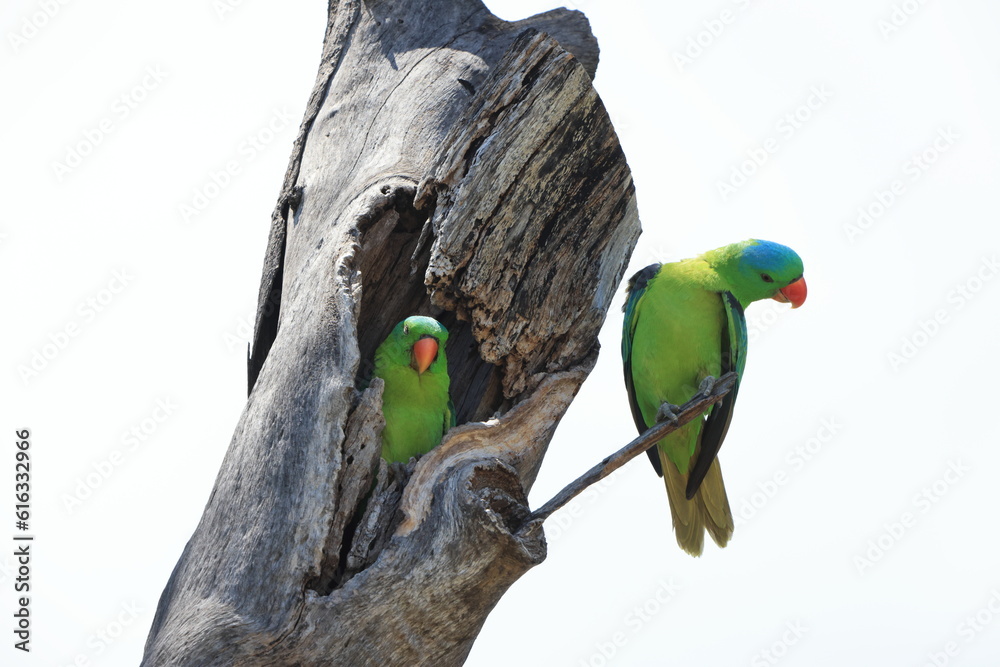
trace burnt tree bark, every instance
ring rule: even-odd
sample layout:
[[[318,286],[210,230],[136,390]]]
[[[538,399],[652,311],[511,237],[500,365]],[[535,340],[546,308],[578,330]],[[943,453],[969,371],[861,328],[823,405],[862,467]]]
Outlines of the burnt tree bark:
[[[462,664],[489,611],[514,581],[546,556],[541,521],[530,521],[526,497],[556,425],[597,360],[597,335],[640,231],[630,173],[609,119],[591,83],[599,52],[586,20],[578,11],[557,10],[515,23],[499,20],[478,0],[331,0],[323,57],[272,221],[248,370],[249,396],[201,520],[162,594],[146,646],[143,665]],[[436,449],[410,465],[387,467],[380,457],[381,381],[369,381],[373,351],[400,318],[416,313],[435,316],[449,328],[448,359],[459,423]]]

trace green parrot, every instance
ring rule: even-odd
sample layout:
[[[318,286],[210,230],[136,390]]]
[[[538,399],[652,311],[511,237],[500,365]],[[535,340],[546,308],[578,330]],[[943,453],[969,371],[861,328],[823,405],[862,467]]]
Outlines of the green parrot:
[[[633,417],[640,434],[662,419],[675,419],[674,410],[700,392],[710,391],[714,378],[731,371],[737,372],[737,383],[726,397],[707,411],[707,419],[696,419],[676,430],[647,451],[656,473],[664,477],[676,538],[681,548],[695,557],[702,553],[705,529],[722,548],[732,536],[734,525],[717,455],[729,427],[746,358],[748,332],[743,310],[754,301],[770,298],[799,307],[805,300],[807,291],[801,259],[791,248],[775,243],[752,239],[708,251],[697,257],[670,263],[649,265],[630,279],[624,313],[622,348],[625,382]]]
[[[448,336],[448,330],[434,318],[421,316],[411,316],[397,324],[391,333],[375,352],[374,376],[384,380],[383,401],[383,414],[386,422],[382,437],[382,457],[389,462],[406,462],[412,457],[426,453],[441,442],[444,433],[455,424],[455,411],[449,395],[450,380],[448,375],[445,347]]]

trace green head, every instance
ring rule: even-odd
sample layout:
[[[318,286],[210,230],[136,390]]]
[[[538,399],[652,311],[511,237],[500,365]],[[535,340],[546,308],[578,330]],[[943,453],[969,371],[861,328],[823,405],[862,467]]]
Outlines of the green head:
[[[447,373],[447,363],[444,350],[448,335],[447,329],[435,319],[423,316],[411,316],[398,323],[384,343],[380,347],[378,352],[385,355],[390,363],[401,366],[409,364],[418,374],[429,373]]]
[[[751,239],[707,252],[702,256],[728,284],[732,293],[745,308],[750,303],[761,299],[772,298],[781,302],[791,303],[795,309],[805,301],[807,290],[803,274],[803,263],[799,256],[788,246],[762,240]]]

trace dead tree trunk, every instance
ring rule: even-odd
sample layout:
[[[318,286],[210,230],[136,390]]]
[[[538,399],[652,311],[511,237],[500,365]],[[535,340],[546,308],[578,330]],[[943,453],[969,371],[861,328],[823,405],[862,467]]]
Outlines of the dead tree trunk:
[[[249,361],[249,396],[203,516],[165,588],[146,645],[143,665],[376,665],[461,665],[492,607],[516,579],[546,556],[540,523],[523,524],[529,513],[526,498],[554,429],[597,359],[597,336],[639,233],[631,176],[608,117],[591,84],[598,48],[583,14],[561,9],[512,24],[496,19],[479,0],[331,0],[323,57],[275,213],[263,273],[255,336]],[[367,384],[374,350],[398,320],[415,313],[434,315],[449,328],[448,361],[459,424],[439,447],[409,466],[390,469],[380,460],[381,382]]]

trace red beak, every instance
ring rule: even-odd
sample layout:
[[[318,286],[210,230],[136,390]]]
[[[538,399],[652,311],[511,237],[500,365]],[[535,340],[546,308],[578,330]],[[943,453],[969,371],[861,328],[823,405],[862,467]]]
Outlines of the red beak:
[[[413,346],[412,351],[413,360],[411,364],[420,375],[427,370],[437,357],[438,351],[438,344],[437,340],[431,337],[420,338]]]
[[[791,303],[793,309],[799,307],[805,302],[807,294],[807,286],[803,276],[782,289],[776,294],[772,298],[777,301],[784,303]]]

